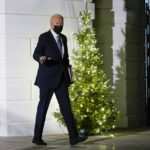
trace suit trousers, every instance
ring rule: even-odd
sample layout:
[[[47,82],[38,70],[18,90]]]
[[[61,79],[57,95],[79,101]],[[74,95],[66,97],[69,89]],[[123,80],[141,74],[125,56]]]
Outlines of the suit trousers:
[[[70,140],[75,139],[78,137],[78,132],[76,126],[76,124],[73,113],[72,112],[70,100],[69,98],[68,87],[67,83],[64,76],[63,77],[60,83],[59,87],[55,88],[48,88],[40,87],[40,100],[37,109],[36,119],[35,123],[34,136],[35,138],[40,139],[42,138],[43,129],[46,117],[46,116],[50,101],[52,97],[53,93],[55,93],[60,109],[62,115],[63,115],[69,134],[69,136]]]

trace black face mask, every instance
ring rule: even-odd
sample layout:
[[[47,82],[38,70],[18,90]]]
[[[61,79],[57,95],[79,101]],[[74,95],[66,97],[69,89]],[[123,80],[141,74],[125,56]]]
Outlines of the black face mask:
[[[60,26],[54,25],[54,30],[57,34],[61,33],[61,32],[63,28],[63,26]]]

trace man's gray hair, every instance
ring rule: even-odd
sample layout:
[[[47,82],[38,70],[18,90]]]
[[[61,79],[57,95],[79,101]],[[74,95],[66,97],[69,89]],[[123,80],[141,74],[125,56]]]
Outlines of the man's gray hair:
[[[62,18],[62,20],[64,20],[63,16],[59,14],[55,14],[53,15],[52,15],[50,19],[50,23],[52,23],[53,18],[56,16],[58,16]]]

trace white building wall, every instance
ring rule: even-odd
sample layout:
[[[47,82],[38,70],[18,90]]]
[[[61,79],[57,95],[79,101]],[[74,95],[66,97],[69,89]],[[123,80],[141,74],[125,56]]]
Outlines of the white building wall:
[[[119,111],[120,109],[120,119],[118,125],[120,127],[128,127],[127,107],[126,96],[126,87],[127,89],[126,82],[126,30],[127,16],[125,0],[113,0],[112,3],[112,10],[114,14],[114,26],[112,27],[113,35],[112,40],[113,38],[112,46],[113,52],[112,56],[113,60],[112,66],[113,74],[113,83],[114,87],[115,95],[117,97],[118,107]]]
[[[69,54],[71,55],[72,50],[75,44],[72,35],[72,33],[76,32],[78,28],[78,18],[79,11],[84,9],[85,5],[84,0],[31,0],[0,0],[0,92],[0,136],[18,136],[33,135],[34,126],[36,111],[37,106],[39,98],[39,91],[38,87],[34,86],[34,82],[37,70],[38,64],[33,60],[32,55],[35,47],[37,43],[38,38],[40,34],[49,30],[49,24],[50,16],[55,13],[59,13],[63,15],[65,24],[64,25],[63,33],[67,35],[68,39]],[[55,96],[53,96],[47,115],[47,118],[44,130],[44,134],[49,134],[62,133],[66,132],[66,128],[62,130],[56,120],[51,113],[55,111],[58,106]],[[92,0],[88,0],[88,5],[90,10],[94,11],[94,5],[92,4]]]

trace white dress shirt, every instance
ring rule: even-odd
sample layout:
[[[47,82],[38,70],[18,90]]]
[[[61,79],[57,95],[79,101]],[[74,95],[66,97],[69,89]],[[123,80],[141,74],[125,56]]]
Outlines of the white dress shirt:
[[[60,35],[56,34],[52,29],[50,30],[55,40],[56,41],[57,36],[58,36]],[[60,36],[60,38],[62,43],[62,59],[64,55],[64,45],[62,40]],[[58,42],[56,42],[56,43],[57,43]]]

